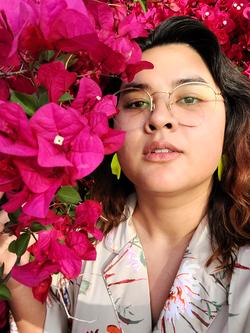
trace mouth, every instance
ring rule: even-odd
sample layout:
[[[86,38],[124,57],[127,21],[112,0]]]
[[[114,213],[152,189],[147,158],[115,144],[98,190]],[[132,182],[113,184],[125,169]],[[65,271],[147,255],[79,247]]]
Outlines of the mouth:
[[[151,153],[156,153],[154,154],[163,153],[167,153],[176,152],[174,150],[166,149],[156,149],[150,152]]]
[[[145,147],[143,151],[144,156],[145,155],[152,154],[160,154],[175,153],[179,153],[183,152],[181,151],[176,147],[169,143],[164,143],[154,142],[150,145]]]

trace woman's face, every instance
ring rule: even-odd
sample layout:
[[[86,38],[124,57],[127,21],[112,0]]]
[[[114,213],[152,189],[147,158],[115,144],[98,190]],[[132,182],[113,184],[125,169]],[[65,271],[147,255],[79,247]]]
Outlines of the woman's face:
[[[205,63],[196,51],[186,44],[168,44],[150,49],[143,52],[143,59],[153,63],[154,69],[141,71],[135,77],[132,85],[146,88],[153,97],[154,103],[153,111],[146,110],[148,101],[135,99],[136,103],[128,106],[127,101],[128,96],[134,98],[131,94],[125,93],[119,103],[120,111],[115,120],[115,127],[126,131],[125,144],[118,153],[119,160],[124,173],[134,184],[137,191],[146,191],[172,194],[196,188],[208,189],[211,182],[212,176],[218,165],[222,153],[225,125],[225,109],[221,95],[217,96],[217,102],[200,103],[197,96],[178,100],[186,89],[197,89],[196,85],[179,88],[171,95],[171,102],[177,102],[169,108],[169,95],[161,92],[171,92],[179,85],[185,82],[200,81],[207,83],[213,88],[215,92],[220,92],[213,79]],[[205,88],[205,92],[210,98],[215,99],[212,90],[199,84],[197,90]],[[140,91],[135,91],[137,98]],[[126,84],[121,87],[126,89]]]

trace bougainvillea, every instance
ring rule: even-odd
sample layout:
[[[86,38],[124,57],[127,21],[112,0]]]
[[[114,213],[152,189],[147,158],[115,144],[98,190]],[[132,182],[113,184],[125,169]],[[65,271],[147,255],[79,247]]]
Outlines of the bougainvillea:
[[[130,9],[135,12],[138,19],[148,29],[153,29],[161,23],[165,19],[172,16],[187,15],[195,18],[201,21],[213,31],[217,37],[226,56],[234,62],[245,75],[249,76],[250,68],[250,5],[248,0],[218,0],[220,1],[208,0],[197,1],[191,0],[165,0],[161,1],[157,0],[153,0],[149,1],[142,1],[145,7],[145,11],[142,11],[141,1],[131,1],[127,2]]]
[[[5,192],[6,203],[1,206],[9,213],[10,221],[6,227],[16,235],[17,239],[10,244],[9,250],[17,254],[17,263],[27,249],[31,255],[31,261],[24,265],[15,265],[11,272],[14,278],[32,288],[35,297],[44,303],[50,286],[52,274],[61,272],[68,280],[79,276],[82,260],[95,260],[95,249],[88,236],[100,240],[103,234],[94,226],[101,214],[101,204],[87,199],[78,191],[78,182],[93,172],[103,160],[105,154],[115,153],[121,146],[124,139],[124,133],[110,128],[108,120],[116,114],[116,96],[103,94],[105,78],[111,76],[119,76],[125,81],[130,81],[139,70],[153,68],[150,63],[141,60],[141,51],[136,42],[137,37],[147,36],[149,30],[153,29],[168,17],[176,15],[188,15],[204,22],[217,36],[224,52],[244,74],[250,76],[250,9],[248,1],[226,0],[215,1],[173,0],[156,1],[94,0],[15,0],[11,2],[0,0],[0,191]],[[3,277],[3,265],[0,270],[0,294],[4,300],[10,296],[5,284],[9,276]],[[32,245],[28,245],[32,235],[35,240]],[[0,303],[0,316],[5,312]]]

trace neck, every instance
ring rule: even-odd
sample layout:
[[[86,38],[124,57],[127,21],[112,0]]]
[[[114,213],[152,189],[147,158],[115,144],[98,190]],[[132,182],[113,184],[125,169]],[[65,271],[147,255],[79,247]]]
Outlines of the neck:
[[[137,195],[138,199],[137,206],[134,213],[134,220],[135,226],[139,234],[142,233],[152,240],[167,240],[173,243],[178,242],[182,239],[190,238],[202,219],[206,213],[209,194],[211,186],[208,186],[205,190],[203,186],[201,188],[193,190],[176,195],[149,192],[137,190]]]

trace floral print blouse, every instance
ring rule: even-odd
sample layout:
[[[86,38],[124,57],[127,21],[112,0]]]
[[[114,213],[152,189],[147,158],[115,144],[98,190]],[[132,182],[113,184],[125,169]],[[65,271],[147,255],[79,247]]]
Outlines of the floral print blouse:
[[[136,234],[131,217],[135,204],[135,199],[131,199],[128,205],[128,219],[110,232],[103,241],[97,245],[97,259],[93,262],[84,262],[81,276],[75,282],[68,282],[58,279],[57,284],[57,297],[51,297],[47,309],[47,316],[44,331],[46,333],[202,333],[250,333],[250,247],[242,247],[239,251],[232,277],[228,276],[225,271],[217,269],[218,263],[214,263],[207,268],[205,264],[211,253],[211,248],[208,225],[206,218],[202,221],[196,230],[187,248],[170,292],[166,297],[166,301],[156,326],[152,327],[149,290],[146,264],[142,247],[139,239]]]

